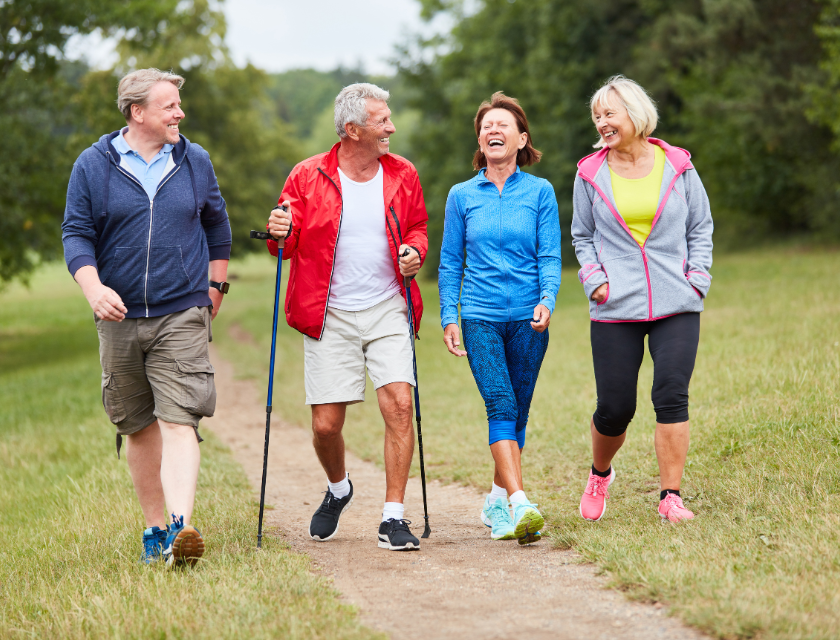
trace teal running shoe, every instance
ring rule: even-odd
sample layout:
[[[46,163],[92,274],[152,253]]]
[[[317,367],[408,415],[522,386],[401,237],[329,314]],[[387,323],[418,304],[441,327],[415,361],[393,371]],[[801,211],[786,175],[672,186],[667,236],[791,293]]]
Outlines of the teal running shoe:
[[[514,533],[520,545],[524,545],[539,541],[541,538],[541,530],[544,526],[545,522],[543,517],[536,508],[537,504],[525,503],[514,503]]]
[[[145,530],[142,537],[143,547],[143,551],[140,557],[140,562],[148,565],[153,564],[162,559],[164,547],[168,533],[168,528],[161,529],[160,527],[154,526]]]
[[[497,498],[492,504],[490,501],[490,496],[487,496],[481,515],[482,522],[487,526],[491,528],[491,539],[496,540],[511,540],[515,538],[514,531],[514,524],[508,508],[503,499]]]

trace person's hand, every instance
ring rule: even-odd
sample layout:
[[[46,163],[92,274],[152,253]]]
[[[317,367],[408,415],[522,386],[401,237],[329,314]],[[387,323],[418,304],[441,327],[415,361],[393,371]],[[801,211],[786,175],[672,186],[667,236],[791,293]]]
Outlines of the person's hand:
[[[539,303],[534,309],[533,320],[531,323],[532,328],[539,333],[543,332],[549,327],[551,314],[547,307]]]
[[[83,292],[96,316],[101,320],[121,322],[125,317],[127,310],[120,297],[114,290],[97,282],[84,287]]]
[[[208,291],[211,301],[212,305],[211,316],[211,320],[215,319],[218,313],[224,297],[223,293],[214,287],[210,287]]]
[[[444,342],[449,352],[456,356],[461,357],[468,355],[466,351],[459,349],[460,343],[460,332],[457,323],[449,323],[444,330]]]
[[[404,244],[399,247],[399,264],[400,272],[403,277],[414,277],[419,271],[421,264],[419,253],[414,248]]]
[[[609,290],[609,283],[604,283],[597,288],[593,293],[591,297],[595,302],[600,304],[607,298]]]
[[[268,221],[268,228],[269,232],[277,242],[282,249],[287,234],[292,223],[292,214],[290,205],[290,201],[286,200],[281,205],[287,209],[286,212],[278,206],[271,211]]]

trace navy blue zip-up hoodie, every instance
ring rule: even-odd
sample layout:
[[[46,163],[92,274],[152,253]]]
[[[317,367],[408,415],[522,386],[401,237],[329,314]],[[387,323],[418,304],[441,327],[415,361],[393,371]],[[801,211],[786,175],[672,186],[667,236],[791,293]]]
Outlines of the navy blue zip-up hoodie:
[[[80,155],[75,164],[69,182],[62,237],[68,270],[74,275],[79,268],[88,265],[96,267],[102,283],[115,291],[128,309],[127,318],[156,317],[198,306],[210,306],[208,272],[210,260],[230,259],[231,233],[225,205],[208,153],[197,144],[192,144],[182,135],[172,151],[174,166],[162,179],[151,202],[141,183],[119,165],[120,156],[111,143],[119,135],[117,131],[106,135]]]

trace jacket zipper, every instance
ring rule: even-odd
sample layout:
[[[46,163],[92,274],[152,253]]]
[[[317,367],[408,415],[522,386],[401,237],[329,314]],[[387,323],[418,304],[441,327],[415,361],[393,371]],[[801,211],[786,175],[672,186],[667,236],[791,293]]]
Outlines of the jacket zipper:
[[[147,256],[144,280],[144,297],[145,317],[149,318],[149,313],[147,296],[151,240],[153,216],[153,208],[154,198],[150,198],[150,221],[147,248]],[[145,193],[145,188],[133,175],[121,168],[114,158],[111,158],[115,166],[120,172],[140,187]],[[155,197],[166,182],[179,171],[181,164],[179,163],[171,173],[167,176],[163,182],[159,184],[155,192]],[[111,157],[110,150],[105,155]]]
[[[644,246],[653,230],[653,228],[666,204],[675,183],[678,178],[683,172],[681,171],[674,176],[667,190],[661,205],[658,209],[652,224],[651,230],[643,245],[639,245],[623,224],[622,228],[627,231],[633,241],[640,249],[643,259],[647,286],[648,298],[648,308],[649,312],[648,319],[649,321],[653,319],[652,306],[652,288],[647,257]],[[593,180],[581,173],[581,176],[594,187],[613,214],[617,217],[623,220],[597,184]]]
[[[328,179],[338,191],[341,203],[341,208],[339,218],[339,222],[331,265],[330,277],[328,287],[328,293],[323,314],[322,328],[318,339],[320,340],[323,335],[326,322],[328,305],[330,296],[333,271],[334,273],[335,258],[343,214],[343,196],[340,189],[333,179],[318,166],[318,171]]]
[[[503,193],[499,193],[499,252],[501,261],[505,268],[504,273],[506,288],[506,307],[508,311],[508,320],[510,320],[510,313],[511,309],[510,302],[510,288],[508,274],[508,266],[504,258],[504,254],[502,244],[502,227],[503,223],[502,208],[502,203]]]

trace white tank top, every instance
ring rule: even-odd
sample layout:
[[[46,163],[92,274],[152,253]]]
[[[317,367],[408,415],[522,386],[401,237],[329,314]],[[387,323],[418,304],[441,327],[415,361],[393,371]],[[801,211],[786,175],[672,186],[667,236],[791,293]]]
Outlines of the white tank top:
[[[363,183],[352,181],[339,169],[339,173],[343,202],[341,225],[338,237],[330,291],[329,306],[343,311],[359,311],[367,309],[399,293],[400,289],[395,272],[386,229],[385,215],[383,170],[380,162],[376,176],[370,181]]]

